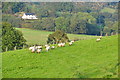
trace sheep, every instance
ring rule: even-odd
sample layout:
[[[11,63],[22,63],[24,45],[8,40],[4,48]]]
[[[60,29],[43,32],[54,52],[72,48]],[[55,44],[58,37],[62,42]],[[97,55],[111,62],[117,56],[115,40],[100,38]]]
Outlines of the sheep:
[[[99,38],[95,40],[97,41],[95,42],[98,42],[102,39]]]
[[[29,50],[31,50],[35,47],[29,47]]]
[[[50,46],[47,46],[46,49],[46,51],[49,51],[50,50]]]
[[[37,53],[40,53],[42,50],[43,49],[37,49]]]
[[[35,48],[35,45],[31,47],[29,47],[29,50],[33,50],[31,49]]]
[[[37,49],[42,49],[42,46],[36,46]]]
[[[48,46],[46,43],[45,48],[49,46],[49,44]]]
[[[76,41],[73,40],[70,42],[74,43]]]
[[[98,37],[101,39],[102,39],[102,36]]]
[[[50,47],[53,49],[56,47],[54,46]]]
[[[69,46],[70,46],[74,43],[71,42],[69,42]]]
[[[60,43],[59,42],[58,47],[62,47],[62,43]]]
[[[32,53],[33,53],[37,50],[36,49],[34,46],[32,49]]]
[[[65,45],[65,43],[61,43],[61,46],[64,47]]]

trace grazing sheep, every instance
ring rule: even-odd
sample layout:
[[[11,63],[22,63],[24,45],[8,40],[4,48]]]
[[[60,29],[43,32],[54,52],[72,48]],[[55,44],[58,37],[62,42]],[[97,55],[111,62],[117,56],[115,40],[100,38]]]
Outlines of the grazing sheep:
[[[102,36],[98,37],[101,39],[102,39]]]
[[[56,47],[54,46],[50,47],[53,49]]]
[[[69,46],[73,45],[72,44],[72,42],[69,42]]]
[[[35,45],[31,47],[29,47],[29,50],[33,50],[31,49],[35,48]]]
[[[42,46],[36,46],[37,49],[42,49]]]
[[[32,53],[33,53],[37,50],[36,49],[34,46],[32,49]]]
[[[47,46],[46,49],[46,51],[49,51],[50,50],[50,46]]]
[[[95,40],[97,41],[95,42],[98,42],[102,39],[99,38]]]
[[[59,42],[58,47],[62,47],[62,43],[60,43]]]
[[[37,53],[40,53],[42,50],[43,49],[37,49]]]
[[[45,45],[45,48],[49,46],[50,45]]]
[[[29,50],[31,50],[35,47],[29,47]]]
[[[64,47],[65,45],[65,43],[61,43],[61,46]]]
[[[73,40],[70,42],[74,43],[76,41]]]

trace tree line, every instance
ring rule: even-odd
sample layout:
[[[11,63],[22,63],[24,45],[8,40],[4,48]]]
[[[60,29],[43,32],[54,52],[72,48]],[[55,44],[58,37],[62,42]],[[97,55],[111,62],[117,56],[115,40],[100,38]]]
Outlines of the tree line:
[[[18,2],[20,3],[14,2],[15,3],[10,2],[7,3],[3,3],[2,8],[3,6],[3,13],[4,13],[2,17],[3,21],[9,22],[15,27],[25,27],[40,30],[52,31],[61,30],[67,33],[81,34],[96,35],[103,35],[107,34],[109,35],[118,33],[118,16],[117,12],[118,6],[117,8],[117,3],[112,2],[110,3],[88,3],[90,2],[86,3],[74,2],[75,3],[69,2],[52,3],[46,2],[42,2],[38,3],[36,2],[32,3],[28,3]],[[21,20],[21,17],[14,15],[20,12],[24,12],[29,13],[29,12],[36,13],[36,14],[39,19],[40,20]]]

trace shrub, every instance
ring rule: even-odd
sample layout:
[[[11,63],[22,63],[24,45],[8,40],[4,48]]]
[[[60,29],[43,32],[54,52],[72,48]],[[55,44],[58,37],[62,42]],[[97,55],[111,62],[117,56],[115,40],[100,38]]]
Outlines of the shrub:
[[[50,44],[48,43],[52,44],[56,44],[62,42],[68,42],[69,40],[69,38],[68,38],[66,33],[60,30],[58,30],[52,34],[51,33],[48,37],[47,43]]]

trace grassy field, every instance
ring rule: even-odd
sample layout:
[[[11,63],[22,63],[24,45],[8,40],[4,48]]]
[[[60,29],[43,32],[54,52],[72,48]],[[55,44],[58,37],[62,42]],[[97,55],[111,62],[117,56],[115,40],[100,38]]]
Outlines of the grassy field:
[[[32,53],[27,49],[18,50],[14,51],[10,51],[2,53],[3,58],[2,63],[3,77],[6,78],[115,78],[117,77],[117,73],[118,67],[117,69],[118,57],[118,36],[110,36],[108,37],[103,37],[100,42],[96,42],[96,39],[92,39],[76,41],[72,46],[68,46],[68,44],[67,43],[65,47],[60,47],[53,50],[51,50],[48,52],[47,53],[44,49],[41,54],[33,53]]]
[[[22,32],[24,36],[27,41],[27,44],[34,45],[35,44],[39,44],[43,45],[46,44],[47,39],[48,35],[53,33],[54,32],[43,31],[30,29],[22,28],[15,28],[17,29],[21,31],[22,31]],[[69,39],[73,40],[74,39],[88,39],[96,37],[96,36],[83,35],[69,34],[68,35]]]

